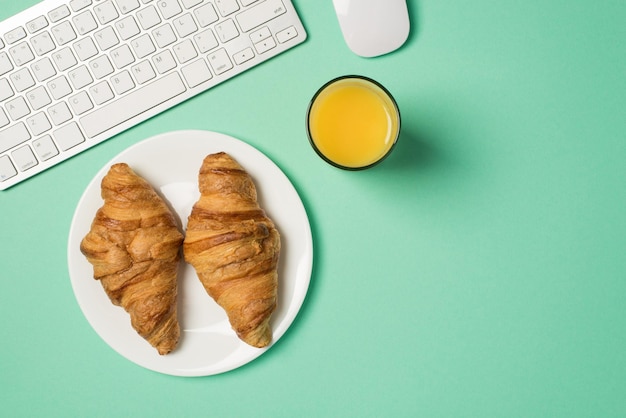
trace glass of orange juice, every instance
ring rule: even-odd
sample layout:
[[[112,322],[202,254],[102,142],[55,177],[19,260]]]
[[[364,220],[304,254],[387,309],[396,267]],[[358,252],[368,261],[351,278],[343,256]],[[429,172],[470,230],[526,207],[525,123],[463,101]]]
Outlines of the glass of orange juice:
[[[347,170],[360,170],[372,167],[384,159],[391,152],[399,137],[401,121],[399,108],[392,95],[379,83],[367,77],[355,75],[348,75],[331,80],[320,88],[313,97],[308,107],[306,123],[308,137],[311,144],[320,157],[332,165]]]

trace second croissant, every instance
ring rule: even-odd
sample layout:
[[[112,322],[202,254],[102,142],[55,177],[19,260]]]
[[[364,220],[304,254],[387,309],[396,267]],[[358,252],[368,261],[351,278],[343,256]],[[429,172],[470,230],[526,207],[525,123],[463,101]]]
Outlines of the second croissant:
[[[229,155],[223,152],[206,156],[199,172],[199,186],[201,197],[195,204],[189,217],[183,248],[185,260],[192,264],[207,293],[226,311],[231,325],[241,340],[254,347],[266,347],[272,340],[270,318],[276,306],[278,281],[277,266],[281,247],[279,234],[273,223],[258,204],[256,188],[249,174]]]

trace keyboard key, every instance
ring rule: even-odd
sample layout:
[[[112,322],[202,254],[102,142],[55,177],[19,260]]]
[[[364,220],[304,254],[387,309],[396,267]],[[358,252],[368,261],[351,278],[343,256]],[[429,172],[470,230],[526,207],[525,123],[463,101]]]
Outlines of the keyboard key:
[[[66,44],[74,40],[77,36],[69,21],[65,21],[54,27],[53,26],[51,31],[54,38],[57,44],[61,46]]]
[[[33,147],[37,155],[41,161],[45,161],[55,156],[59,153],[50,135],[46,135],[37,139],[32,142]]]
[[[74,66],[78,63],[70,47],[66,47],[53,53],[52,56],[53,60],[59,71],[64,71]]]
[[[73,46],[74,50],[78,56],[79,60],[84,61],[94,56],[99,52],[92,38],[87,36],[74,43]],[[96,31],[95,35],[96,37],[98,33]]]
[[[38,164],[38,162],[34,154],[29,146],[25,144],[25,146],[19,148],[11,153],[12,158],[15,163],[16,167],[21,171],[25,171],[28,169],[33,167]]]
[[[0,52],[0,76],[5,74],[10,71],[14,68],[6,52]]]
[[[298,35],[297,31],[294,26],[291,26],[281,31],[276,34],[276,39],[277,39],[279,43],[284,43],[294,38]]]
[[[30,110],[26,101],[23,97],[19,96],[11,100],[6,103],[6,109],[11,117],[14,121],[19,119],[29,114]]]
[[[127,40],[140,33],[140,30],[133,16],[129,16],[116,22],[115,26],[120,36],[123,40]]]
[[[34,49],[36,54],[39,56],[41,56],[53,50],[56,46],[50,35],[47,31],[45,31],[33,37],[32,37],[30,42]]]
[[[262,54],[268,51],[276,46],[276,44],[274,40],[270,37],[260,42],[255,43],[254,46],[258,54]]]
[[[55,100],[58,100],[68,95],[73,91],[70,85],[65,76],[62,75],[48,82],[47,85],[49,91],[52,95]]]
[[[180,5],[177,0],[160,0],[156,2],[158,6],[164,19],[168,19],[181,13],[182,9]]]
[[[247,32],[281,15],[287,12],[281,0],[267,0],[245,10],[237,15],[236,18],[243,32]]]
[[[98,25],[90,10],[86,10],[86,11],[72,18],[75,27],[80,35],[83,35],[96,29]]]
[[[174,46],[173,49],[174,53],[181,64],[185,63],[194,58],[197,57],[197,53],[190,39],[188,39]]]
[[[114,68],[109,59],[106,55],[102,55],[89,62],[89,66],[93,74],[96,79],[101,79],[110,74],[114,72]]]
[[[163,48],[171,44],[176,41],[176,36],[173,30],[167,22],[166,24],[162,25],[154,30],[152,32],[153,37],[159,47],[159,48]]]
[[[10,122],[10,120],[1,106],[0,109],[0,128],[1,128],[9,124]]]
[[[35,62],[31,65],[31,69],[37,81],[42,82],[56,75],[56,72],[52,63],[49,58],[45,57]]]
[[[128,71],[123,71],[113,76],[110,80],[110,82],[116,94],[120,95],[132,89],[135,85]]]
[[[255,56],[253,51],[252,48],[248,47],[248,48],[238,52],[233,55],[233,59],[237,65],[243,64],[243,63],[248,61],[254,57]]]
[[[194,15],[195,15],[199,25],[202,27],[205,27],[217,21],[219,18],[213,7],[211,3],[207,3],[207,4],[200,7],[194,10]]]
[[[250,33],[250,38],[253,43],[259,42],[270,37],[271,37],[271,33],[268,27],[266,26],[265,26],[261,28],[254,31],[254,32]]]
[[[71,119],[72,117],[71,111],[65,102],[60,102],[55,105],[48,107],[48,114],[55,125],[58,126]]]
[[[30,139],[31,137],[23,122],[19,122],[3,130],[0,130],[0,153],[3,153],[16,146]]]
[[[0,156],[0,183],[8,179],[17,175],[17,172],[8,156]]]
[[[9,75],[9,77],[14,87],[17,92],[21,92],[35,85],[35,81],[32,76],[28,68],[23,68]]]
[[[232,19],[228,19],[214,26],[215,32],[218,37],[222,43],[225,43],[232,39],[236,38],[239,34],[234,22]]]
[[[45,16],[40,16],[28,22],[26,25],[27,30],[32,34],[33,34],[44,28],[48,26],[48,22]]]
[[[92,109],[93,108],[93,104],[86,91],[80,91],[80,92],[69,98],[68,101],[71,108],[75,115],[80,115]]]
[[[157,54],[152,57],[152,60],[159,74],[162,74],[176,67],[176,63],[172,54],[169,50],[165,50]]]
[[[74,88],[76,90],[80,89],[93,82],[93,79],[86,65],[82,65],[68,73],[68,77]]]
[[[203,0],[181,0],[183,5],[186,9],[189,9],[203,2]]]
[[[211,29],[207,29],[197,34],[193,38],[197,46],[200,53],[204,53],[209,51],[213,49],[219,45],[217,40]]]
[[[211,79],[212,75],[209,68],[207,64],[204,59],[199,59],[188,65],[182,67],[181,72],[188,86],[192,88],[202,83]]]
[[[89,88],[89,93],[96,104],[100,105],[112,99],[114,96],[112,89],[107,81],[103,81],[94,85]]]
[[[209,54],[207,58],[209,63],[216,74],[221,74],[233,68],[233,64],[231,62],[225,49],[217,49],[214,53]]]
[[[3,78],[1,79],[0,80],[0,101],[3,101],[8,98],[14,95],[14,92],[7,78]]]
[[[156,51],[156,49],[149,35],[145,34],[134,39],[131,43],[135,56],[139,59],[143,58],[151,54]]]
[[[31,133],[35,136],[37,136],[48,130],[52,128],[52,126],[49,121],[44,112],[40,112],[26,119],[26,124]]]
[[[149,61],[145,60],[134,66],[130,68],[134,77],[138,84],[143,84],[152,79],[157,76],[156,75]]]
[[[122,14],[126,14],[139,7],[140,5],[138,0],[116,0],[117,5]]]
[[[98,21],[103,25],[108,23],[114,20],[119,17],[119,15],[116,9],[111,0],[109,0],[94,6],[94,12]]]
[[[50,104],[52,100],[51,99],[46,90],[43,86],[39,86],[27,92],[26,97],[30,106],[34,110],[38,110]]]
[[[158,12],[154,6],[149,6],[137,12],[136,16],[139,21],[139,23],[144,30],[150,29],[155,26],[161,22]]]
[[[70,12],[69,8],[65,5],[61,5],[48,13],[49,20],[53,23],[55,23],[66,17],[70,15],[71,12]]]
[[[81,143],[85,140],[83,135],[78,126],[75,122],[73,122],[60,128],[53,132],[53,136],[62,151],[65,151]]]
[[[239,7],[236,0],[215,0],[215,4],[220,12],[221,15],[225,17],[239,10]]]
[[[9,52],[14,62],[18,67],[32,61],[35,57],[28,43],[23,42],[11,48],[10,47]]]
[[[92,138],[97,135],[107,131],[126,121],[151,109],[184,92],[186,89],[180,77],[177,73],[173,72],[134,91],[116,101],[110,103],[80,118],[80,122],[84,129],[87,137]]]
[[[4,35],[4,37],[6,41],[9,45],[14,43],[26,37],[27,36],[26,32],[23,27],[18,27],[12,30],[11,30]]]
[[[191,14],[187,13],[173,21],[173,25],[179,37],[182,38],[187,36],[197,31],[197,27],[195,23]]]
[[[70,4],[70,6],[74,12],[77,12],[91,5],[92,1],[90,0],[71,0],[69,4]]]
[[[119,69],[120,69],[130,64],[135,61],[134,57],[128,45],[124,44],[117,48],[112,51],[110,56],[113,61],[114,65]]]
[[[119,43],[119,40],[115,32],[111,26],[108,26],[103,29],[99,31],[94,34],[95,39],[99,46],[100,50],[105,51],[111,48]]]

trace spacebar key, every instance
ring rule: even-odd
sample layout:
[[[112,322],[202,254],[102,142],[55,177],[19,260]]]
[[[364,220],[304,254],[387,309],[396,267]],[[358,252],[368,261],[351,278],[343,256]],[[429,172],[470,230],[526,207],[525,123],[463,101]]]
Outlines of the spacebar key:
[[[91,138],[117,126],[184,92],[185,87],[180,77],[177,73],[170,73],[170,74],[154,82],[132,92],[116,101],[106,105],[95,111],[80,118],[80,122],[87,137]]]

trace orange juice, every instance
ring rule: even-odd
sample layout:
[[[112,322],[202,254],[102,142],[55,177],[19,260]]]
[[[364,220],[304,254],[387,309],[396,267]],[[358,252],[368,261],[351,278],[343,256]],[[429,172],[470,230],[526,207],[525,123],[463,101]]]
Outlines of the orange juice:
[[[307,122],[309,138],[314,148],[325,160],[338,167],[353,170],[369,167],[383,159],[391,150],[398,138],[400,127],[400,117],[398,108],[392,96],[381,85],[370,79],[359,76],[347,76],[331,81],[321,88],[314,97],[309,108]]]

